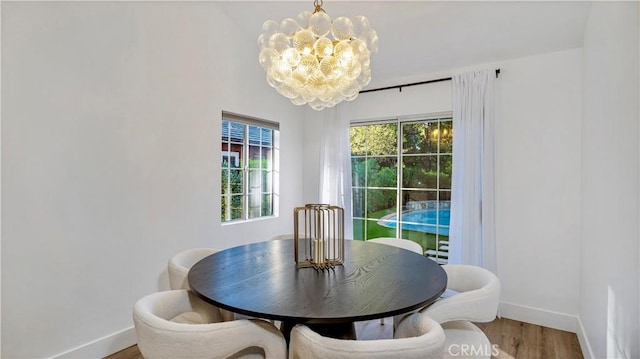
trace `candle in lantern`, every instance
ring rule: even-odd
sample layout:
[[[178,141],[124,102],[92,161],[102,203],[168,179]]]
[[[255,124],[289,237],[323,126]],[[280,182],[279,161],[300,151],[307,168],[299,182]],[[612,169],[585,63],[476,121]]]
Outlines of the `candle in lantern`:
[[[312,239],[312,260],[314,264],[320,264],[324,263],[324,240],[322,239]]]

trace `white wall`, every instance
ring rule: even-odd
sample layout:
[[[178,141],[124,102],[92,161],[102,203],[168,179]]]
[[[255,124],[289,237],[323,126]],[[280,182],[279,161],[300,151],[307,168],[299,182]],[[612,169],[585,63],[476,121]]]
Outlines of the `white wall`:
[[[222,109],[281,122],[281,188],[286,188],[280,199],[281,209],[291,208],[302,202],[302,180],[298,174],[302,163],[302,109],[291,105],[267,85],[258,63],[255,39],[235,36],[234,25],[217,8],[216,2],[87,2],[2,3],[2,358],[45,357],[66,353],[78,357],[101,357],[133,343],[131,310],[136,300],[149,293],[168,288],[165,267],[170,256],[183,249],[200,246],[223,247],[271,238],[274,234],[291,232],[292,220],[286,209],[279,218],[221,227],[220,222],[220,180],[219,160],[220,117]]]
[[[498,270],[503,286],[501,312],[506,317],[568,330],[575,330],[578,299],[579,265],[580,165],[581,74],[582,50],[576,49],[479,66],[485,68],[501,68],[501,75],[497,81],[496,170],[496,233],[498,244]],[[448,111],[452,109],[451,82],[441,82],[407,88],[362,94],[352,102],[341,105],[343,114],[353,119],[379,119],[395,116]],[[305,199],[313,199],[317,194],[317,186],[306,184],[318,177],[312,170],[316,167],[318,122],[305,121],[305,158]],[[435,74],[415,80],[446,77],[447,74]],[[456,69],[448,74],[464,71],[470,69]]]
[[[638,273],[639,269],[639,159],[638,61],[639,24],[638,2],[594,2],[585,33],[584,44],[584,91],[582,137],[582,197],[581,276],[579,309],[583,332],[591,346],[591,351],[584,356],[628,358],[640,357]]]
[[[496,164],[496,231],[498,250],[498,272],[503,284],[502,314],[507,317],[567,330],[575,330],[575,317],[577,313],[579,270],[580,157],[581,88],[581,49],[576,49],[514,60],[500,64],[502,71],[497,85]]]

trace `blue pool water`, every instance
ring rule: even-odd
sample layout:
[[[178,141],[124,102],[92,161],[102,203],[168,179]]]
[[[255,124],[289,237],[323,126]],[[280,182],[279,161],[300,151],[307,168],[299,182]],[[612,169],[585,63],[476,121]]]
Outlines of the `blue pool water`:
[[[434,209],[427,210],[419,210],[406,212],[402,214],[402,229],[449,236],[450,213],[450,209],[442,209],[438,211]],[[377,222],[381,225],[392,228],[396,228],[397,224],[397,219],[396,215],[386,216]],[[439,222],[439,226],[435,224]]]

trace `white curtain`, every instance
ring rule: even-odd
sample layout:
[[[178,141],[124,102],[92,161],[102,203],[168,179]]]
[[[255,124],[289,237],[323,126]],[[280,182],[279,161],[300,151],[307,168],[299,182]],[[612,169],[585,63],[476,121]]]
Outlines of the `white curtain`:
[[[349,134],[350,120],[342,115],[341,106],[338,105],[322,111],[322,124],[323,130],[319,133],[320,139],[319,165],[320,163],[319,198],[321,203],[336,205],[342,207],[345,213],[345,237],[349,239],[353,238],[351,202],[351,181],[350,138]]]
[[[495,70],[482,70],[453,76],[453,129],[454,137],[453,150],[452,187],[449,253],[449,263],[456,263],[477,265],[497,273],[496,256],[494,206],[494,102]]]

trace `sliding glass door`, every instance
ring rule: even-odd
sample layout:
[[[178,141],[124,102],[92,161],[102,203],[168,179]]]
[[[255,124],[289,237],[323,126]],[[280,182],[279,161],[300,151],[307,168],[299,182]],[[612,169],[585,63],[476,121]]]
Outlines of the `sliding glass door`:
[[[453,138],[451,116],[420,119],[401,119],[371,123],[360,123],[352,125],[351,132],[352,193],[354,221],[354,239],[365,240],[380,237],[393,237],[409,239],[421,244],[427,255],[446,264],[448,249],[449,217],[451,191],[451,157]]]

